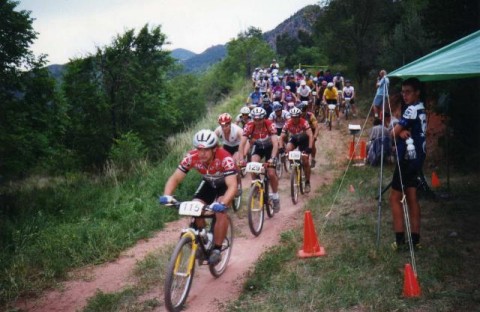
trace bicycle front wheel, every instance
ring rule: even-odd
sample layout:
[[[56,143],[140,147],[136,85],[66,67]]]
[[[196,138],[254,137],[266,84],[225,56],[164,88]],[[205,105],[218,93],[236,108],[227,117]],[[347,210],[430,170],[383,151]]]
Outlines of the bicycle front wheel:
[[[261,232],[263,227],[264,217],[263,201],[260,186],[257,184],[251,186],[250,191],[248,202],[248,220],[250,229],[253,235],[258,236]]]
[[[164,299],[166,308],[170,311],[181,311],[185,303],[192,284],[195,268],[195,254],[192,248],[192,236],[184,235],[177,244],[171,257],[168,266],[167,273],[164,285]]]
[[[330,112],[329,113],[328,126],[330,132],[332,128],[333,116],[334,113]]]
[[[283,173],[283,164],[281,163],[277,163],[276,168],[275,167],[276,173],[278,178],[281,178]]]
[[[305,173],[303,165],[302,165],[298,167],[299,171],[299,185],[300,193],[303,195],[305,192]]]
[[[240,183],[239,182],[238,187],[239,195],[234,197],[233,204],[233,208],[234,212],[236,212],[240,209],[241,205],[242,195],[242,184]]]
[[[326,118],[326,114],[324,108],[325,107],[319,107],[318,110],[317,115],[316,117],[318,122],[324,122]]]
[[[297,205],[299,193],[299,185],[298,181],[299,171],[298,172],[299,168],[298,166],[293,166],[290,175],[291,193],[292,203]]]
[[[228,217],[228,223],[229,223],[227,231],[226,236],[222,244],[221,253],[221,260],[218,264],[214,265],[210,264],[209,269],[211,273],[214,277],[218,277],[222,275],[225,271],[227,267],[232,250],[233,244],[233,224],[229,215]]]

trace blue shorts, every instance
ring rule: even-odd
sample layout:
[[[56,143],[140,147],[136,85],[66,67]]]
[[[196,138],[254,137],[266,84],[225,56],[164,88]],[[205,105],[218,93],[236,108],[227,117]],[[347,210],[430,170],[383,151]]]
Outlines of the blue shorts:
[[[383,97],[385,96],[381,95],[376,95],[373,101],[373,104],[377,107],[378,107],[382,106],[383,102]],[[386,98],[385,103],[387,100]]]

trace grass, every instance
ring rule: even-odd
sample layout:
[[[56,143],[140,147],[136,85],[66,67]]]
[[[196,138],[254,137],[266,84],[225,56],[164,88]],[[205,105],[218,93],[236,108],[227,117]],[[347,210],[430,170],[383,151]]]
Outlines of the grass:
[[[384,200],[382,204],[381,233],[380,246],[376,248],[377,204],[375,198],[378,188],[378,168],[359,167],[350,169],[340,190],[340,180],[322,190],[320,195],[309,203],[306,209],[311,210],[320,244],[325,247],[328,256],[308,259],[298,259],[296,253],[302,246],[302,229],[284,232],[281,244],[264,254],[247,280],[242,295],[228,307],[228,311],[472,311],[480,308],[480,294],[478,290],[479,256],[477,252],[479,246],[477,225],[480,220],[479,198],[474,185],[478,185],[478,177],[463,177],[458,179],[477,181],[469,184],[458,183],[453,191],[456,196],[452,201],[434,201],[422,200],[423,218],[422,241],[426,248],[415,253],[418,277],[422,292],[421,299],[407,299],[402,296],[404,272],[404,264],[412,262],[408,252],[393,252],[389,246],[393,239],[391,228],[391,217],[388,203]],[[328,220],[325,216],[330,207],[335,194],[339,190],[339,195]],[[347,191],[350,184],[355,185],[355,194]]]

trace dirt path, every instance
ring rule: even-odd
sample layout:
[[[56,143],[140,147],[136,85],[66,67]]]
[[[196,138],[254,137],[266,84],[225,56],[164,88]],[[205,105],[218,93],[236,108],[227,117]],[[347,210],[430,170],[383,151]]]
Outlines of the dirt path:
[[[347,144],[349,137],[341,134],[339,130],[327,131],[322,124],[320,138],[317,144],[317,166],[313,170],[311,179],[312,191],[307,195],[300,195],[300,200],[296,206],[292,204],[289,194],[289,178],[285,173],[280,182],[281,211],[271,219],[266,218],[263,230],[259,237],[254,237],[250,232],[247,222],[246,214],[241,211],[233,217],[235,229],[235,238],[232,255],[227,270],[220,278],[216,279],[211,276],[207,266],[197,268],[192,288],[188,297],[186,311],[222,311],[223,304],[231,300],[235,300],[240,293],[247,274],[253,267],[257,259],[269,248],[279,243],[280,234],[289,229],[303,226],[303,209],[306,202],[317,194],[315,193],[322,185],[332,183],[334,175],[329,166],[331,161],[344,160],[347,154]],[[135,246],[124,252],[115,261],[96,266],[82,268],[71,273],[72,278],[63,284],[61,291],[56,290],[48,292],[36,300],[24,300],[17,303],[16,308],[27,311],[77,311],[83,309],[90,297],[100,290],[105,293],[120,291],[124,287],[134,285],[135,281],[132,277],[132,272],[137,262],[142,260],[147,254],[171,244],[178,238],[178,230],[186,225],[186,219],[168,223],[165,230],[159,232],[152,238],[138,242]],[[163,289],[160,285],[142,296],[139,300],[155,299],[163,303]],[[243,178],[244,189],[248,189],[249,178]],[[165,311],[163,304],[154,311]],[[344,120],[340,127],[348,127]]]

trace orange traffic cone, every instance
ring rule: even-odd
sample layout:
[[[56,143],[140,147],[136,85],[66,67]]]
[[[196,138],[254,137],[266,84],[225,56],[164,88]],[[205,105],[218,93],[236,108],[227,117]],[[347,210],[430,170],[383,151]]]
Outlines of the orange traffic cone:
[[[363,139],[360,143],[360,158],[361,160],[365,160],[366,158],[366,143]]]
[[[350,184],[349,191],[353,193],[354,191],[355,193],[355,190],[352,184],[351,186]]]
[[[317,238],[310,210],[305,212],[304,231],[304,240],[303,249],[298,251],[298,255],[300,258],[304,258],[322,256],[327,255],[323,247],[321,247],[317,239]]]
[[[431,184],[433,185],[431,186],[435,188],[440,186],[440,182],[438,177],[435,171],[433,171],[432,173]]]
[[[412,269],[411,265],[407,263],[405,266],[403,296],[408,298],[413,297],[419,297],[421,293],[421,291],[418,283],[417,278]]]

